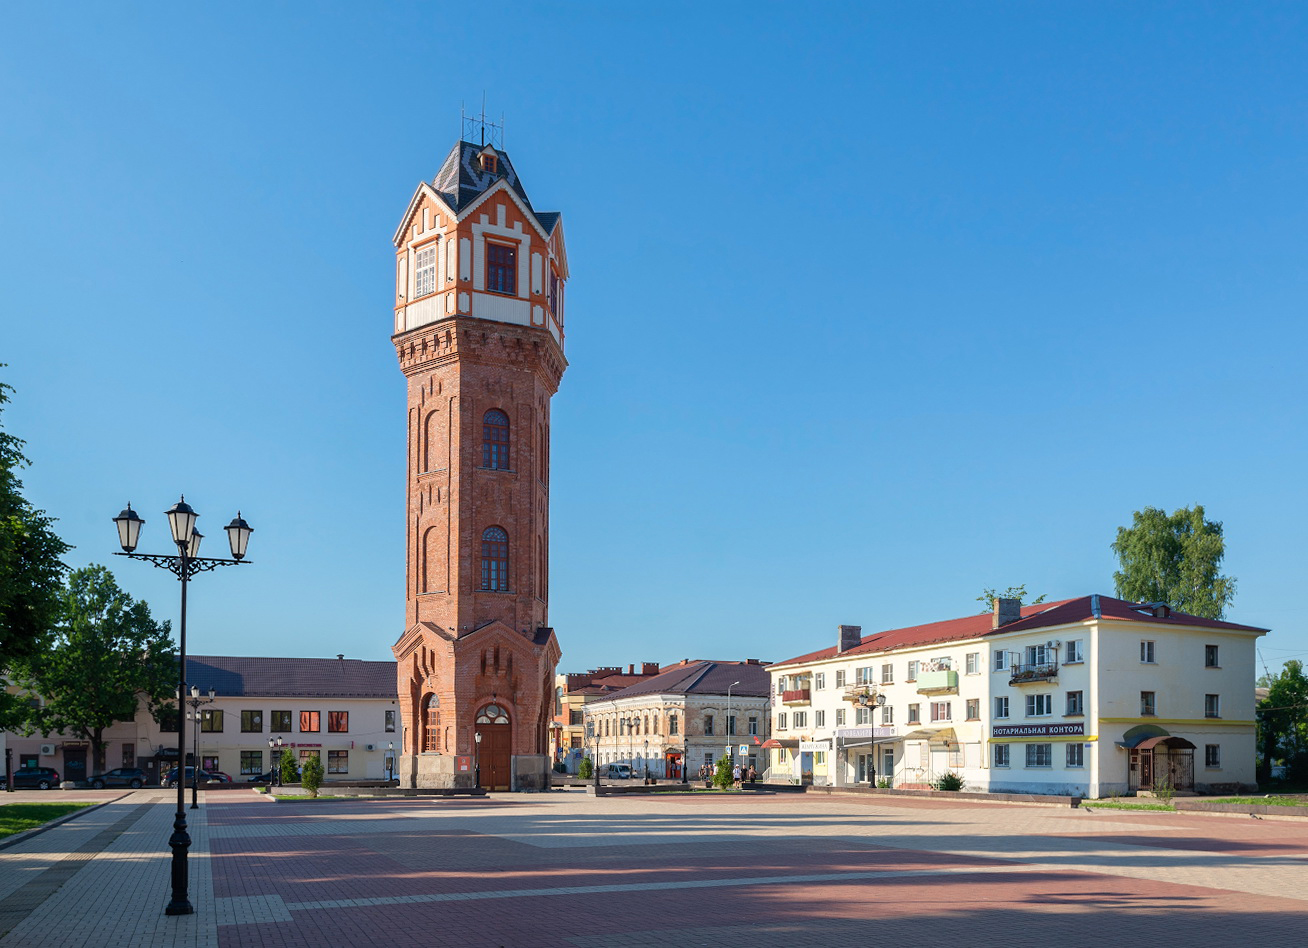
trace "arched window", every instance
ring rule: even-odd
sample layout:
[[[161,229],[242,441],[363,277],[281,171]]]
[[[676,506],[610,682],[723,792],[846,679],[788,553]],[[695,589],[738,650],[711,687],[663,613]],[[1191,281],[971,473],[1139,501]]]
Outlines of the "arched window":
[[[505,591],[509,589],[508,575],[509,555],[508,533],[502,528],[495,525],[484,530],[482,540],[481,569],[481,581],[480,586],[482,590]]]
[[[483,422],[482,467],[495,470],[508,470],[510,466],[509,447],[509,417],[502,411],[493,408],[484,415]]]
[[[427,700],[425,711],[425,722],[423,751],[435,752],[440,750],[439,743],[440,724],[439,697],[433,693]]]
[[[477,724],[503,724],[508,725],[510,721],[506,710],[496,704],[491,704],[482,709],[478,714],[475,720]]]

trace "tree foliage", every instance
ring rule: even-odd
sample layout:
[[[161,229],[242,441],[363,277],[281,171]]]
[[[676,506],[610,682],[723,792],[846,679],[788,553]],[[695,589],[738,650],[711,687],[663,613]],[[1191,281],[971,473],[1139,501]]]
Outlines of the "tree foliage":
[[[285,784],[294,783],[299,780],[299,771],[295,755],[291,748],[285,748],[282,753],[278,765],[280,771],[279,778],[280,783]]]
[[[1235,595],[1236,580],[1218,573],[1225,549],[1222,523],[1206,520],[1203,506],[1179,509],[1172,514],[1150,507],[1134,512],[1132,527],[1120,527],[1112,547],[1122,567],[1114,574],[1117,596],[1128,601],[1165,602],[1175,610],[1211,619],[1221,619]]]
[[[717,762],[713,778],[713,784],[721,789],[730,789],[733,785],[733,766],[731,757],[724,754]]]
[[[308,793],[311,798],[316,798],[324,776],[324,771],[320,756],[316,754],[310,754],[304,761],[301,774],[301,785]]]
[[[26,709],[23,729],[28,733],[63,733],[78,736],[92,745],[96,769],[105,767],[103,732],[117,722],[134,720],[142,697],[155,717],[174,706],[178,661],[167,622],[155,622],[146,603],[137,601],[118,587],[111,573],[104,566],[93,565],[71,572],[60,599],[57,624],[49,647],[39,656],[20,659],[11,665],[14,683],[43,700],[40,707]]]
[[[1260,781],[1267,782],[1273,761],[1283,760],[1292,779],[1298,782],[1308,781],[1308,677],[1304,671],[1303,663],[1297,660],[1288,660],[1277,677],[1263,677],[1259,684],[1268,689],[1267,697],[1259,702],[1257,717],[1260,753]]]
[[[1001,592],[989,587],[984,588],[982,593],[977,597],[977,601],[983,604],[982,613],[989,613],[993,611],[993,601],[997,598],[1017,599],[1020,603],[1033,605],[1043,603],[1047,598],[1047,594],[1042,594],[1027,603],[1025,598],[1029,595],[1024,584],[1012,586]]]
[[[3,430],[0,425],[0,670],[10,667],[14,662],[39,654],[47,644],[58,615],[60,589],[66,568],[60,558],[71,548],[53,532],[53,519],[30,505],[22,495],[22,484],[16,472],[29,464],[22,451],[24,442]],[[0,720],[20,707],[0,688]],[[0,415],[12,388],[0,382]]]
[[[581,759],[578,769],[578,777],[582,779],[589,779],[593,777],[594,771],[593,765],[591,760],[588,756]]]

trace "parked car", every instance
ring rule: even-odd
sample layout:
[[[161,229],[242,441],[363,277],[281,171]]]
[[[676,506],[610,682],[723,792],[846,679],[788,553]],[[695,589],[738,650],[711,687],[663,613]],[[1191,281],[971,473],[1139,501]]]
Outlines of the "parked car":
[[[162,785],[167,788],[176,786],[178,775],[178,769],[175,767],[170,770],[162,781]],[[219,782],[223,782],[221,779],[204,770],[200,770],[198,774],[200,783],[203,784],[210,781]],[[185,770],[185,784],[190,787],[195,768],[191,766],[187,766]]]
[[[224,772],[218,771],[209,771],[212,780],[218,780],[222,782],[229,783],[233,782],[231,776]]]
[[[143,770],[136,768],[119,768],[103,774],[95,775],[89,778],[89,782],[94,789],[102,789],[106,787],[128,787],[135,789],[142,787],[145,783],[147,778]]]
[[[16,789],[36,789],[47,790],[60,786],[60,775],[55,769],[47,767],[37,767],[18,770],[13,773],[13,784]]]
[[[628,779],[632,777],[632,773],[630,765],[625,763],[609,763],[603,776],[612,779]]]
[[[272,784],[273,772],[271,770],[266,772],[249,776],[246,782],[253,784],[261,784],[268,785]]]

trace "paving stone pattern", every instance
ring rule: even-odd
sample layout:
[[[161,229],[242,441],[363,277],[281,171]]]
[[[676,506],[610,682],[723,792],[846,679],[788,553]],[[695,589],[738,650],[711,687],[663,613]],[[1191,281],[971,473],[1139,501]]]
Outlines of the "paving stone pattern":
[[[0,854],[0,908],[14,924],[0,948],[16,945],[198,945],[216,948],[337,945],[452,946],[459,948],[693,948],[728,945],[783,948],[892,942],[1030,945],[1110,943],[1303,945],[1308,925],[1308,823],[1164,813],[1134,813],[844,797],[714,795],[594,798],[575,792],[468,799],[418,799],[275,803],[255,793],[211,794],[192,818],[192,895],[196,916],[166,918],[172,805],[159,793],[142,792]]]

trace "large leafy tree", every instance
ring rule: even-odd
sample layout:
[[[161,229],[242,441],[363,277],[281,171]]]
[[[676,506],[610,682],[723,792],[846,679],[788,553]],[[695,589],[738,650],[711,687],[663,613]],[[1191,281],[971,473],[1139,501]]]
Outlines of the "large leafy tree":
[[[1164,602],[1176,610],[1211,619],[1220,619],[1235,596],[1236,580],[1218,572],[1224,553],[1223,527],[1220,522],[1208,520],[1201,504],[1170,513],[1150,507],[1134,513],[1132,526],[1119,528],[1112,549],[1117,554],[1122,569],[1113,573],[1118,597],[1135,601]]]
[[[103,732],[117,722],[133,720],[142,699],[157,718],[165,708],[173,708],[178,662],[167,621],[155,622],[146,603],[134,599],[118,587],[110,571],[102,566],[92,565],[72,572],[62,593],[57,626],[48,648],[42,655],[15,662],[12,675],[16,684],[43,699],[41,707],[28,709],[24,731],[77,735],[92,745],[97,772],[105,768]]]
[[[1260,745],[1259,778],[1264,784],[1270,777],[1270,770],[1274,759],[1285,760],[1290,778],[1297,783],[1308,783],[1308,678],[1300,661],[1289,660],[1276,677],[1266,676],[1258,683],[1268,689],[1268,694],[1258,705],[1258,732]]]
[[[977,601],[983,604],[982,613],[992,613],[994,599],[999,598],[1017,599],[1024,604],[1040,604],[1046,600],[1047,594],[1042,594],[1027,603],[1028,594],[1024,583],[1016,586],[1011,586],[1002,592],[990,587],[984,588],[981,594],[977,597]]]
[[[26,501],[17,472],[28,464],[22,450],[24,442],[3,430],[0,425],[0,673],[19,661],[40,653],[48,641],[58,615],[60,589],[66,568],[60,558],[71,548],[57,536],[52,528],[53,519]],[[18,709],[12,697],[0,689],[0,724]],[[0,381],[0,414],[13,389]]]

